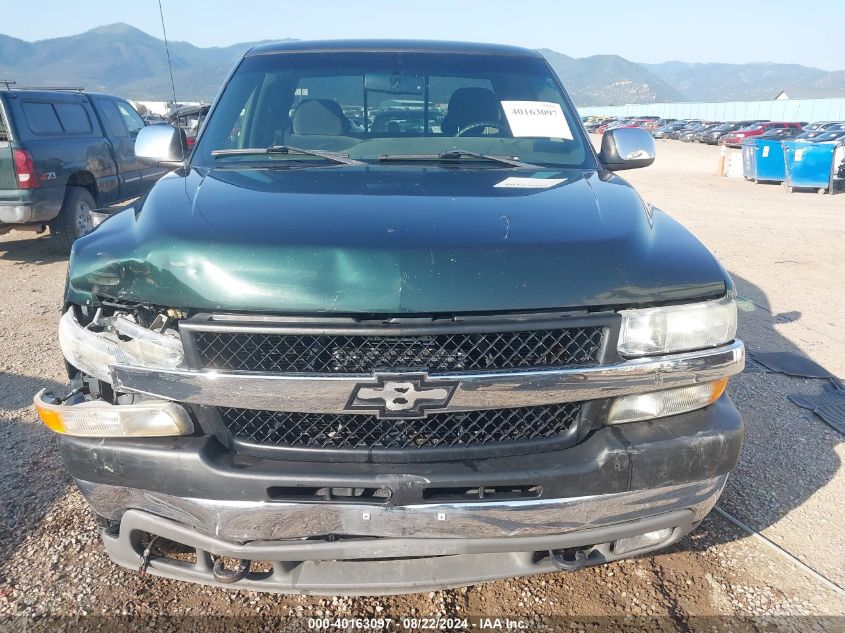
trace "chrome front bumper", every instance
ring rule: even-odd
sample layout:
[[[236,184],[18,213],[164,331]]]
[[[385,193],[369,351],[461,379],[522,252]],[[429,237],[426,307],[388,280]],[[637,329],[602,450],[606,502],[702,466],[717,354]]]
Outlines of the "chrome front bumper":
[[[454,411],[522,407],[614,397],[713,381],[739,373],[744,368],[745,352],[743,343],[737,340],[727,345],[712,349],[625,361],[608,365],[517,371],[493,371],[481,373],[437,373],[436,379],[458,383],[447,409]],[[169,370],[116,365],[112,367],[112,383],[117,390],[138,393],[174,401],[212,406],[315,413],[347,413],[350,395],[358,384],[372,375],[342,374],[258,374],[247,372],[226,372],[210,370]]]
[[[630,359],[601,365],[475,372],[439,372],[430,376],[437,381],[456,385],[446,407],[427,412],[454,412],[535,406],[609,398],[715,381],[741,372],[745,362],[745,350],[742,341],[735,340],[725,345],[697,351]],[[371,380],[380,373],[265,373],[246,371],[228,371],[115,364],[101,370],[92,367],[70,347],[63,346],[64,355],[70,364],[113,385],[117,391],[141,394],[160,399],[197,405],[278,411],[328,414],[361,413],[350,409],[350,396],[360,384]],[[93,348],[99,336],[78,324],[72,310],[61,317],[60,342],[67,336],[82,345],[90,338]]]
[[[554,499],[391,506],[356,504],[263,502],[185,498],[145,490],[79,481],[78,486],[97,514],[116,523],[127,510],[140,510],[190,527],[206,535],[237,542],[268,541],[337,535],[364,537],[460,539],[479,538],[511,538],[564,534],[582,530],[603,527],[680,510],[692,510],[694,522],[702,519],[712,508],[722,491],[728,475],[722,475],[711,479],[660,488],[611,494]]]

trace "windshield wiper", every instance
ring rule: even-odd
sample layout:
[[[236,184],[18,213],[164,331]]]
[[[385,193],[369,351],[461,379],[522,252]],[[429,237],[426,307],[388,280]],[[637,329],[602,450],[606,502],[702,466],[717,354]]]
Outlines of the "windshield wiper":
[[[228,156],[247,155],[280,155],[296,154],[312,156],[335,162],[339,164],[358,166],[367,164],[363,162],[349,158],[339,153],[333,152],[306,149],[284,145],[274,145],[264,148],[247,148],[225,149],[213,150],[210,155],[216,158]]]
[[[386,154],[379,157],[379,161],[413,161],[417,160],[424,161],[442,161],[459,160],[465,157],[490,161],[514,167],[523,168],[537,168],[539,166],[519,161],[509,157],[484,154],[466,150],[453,149],[437,154]]]

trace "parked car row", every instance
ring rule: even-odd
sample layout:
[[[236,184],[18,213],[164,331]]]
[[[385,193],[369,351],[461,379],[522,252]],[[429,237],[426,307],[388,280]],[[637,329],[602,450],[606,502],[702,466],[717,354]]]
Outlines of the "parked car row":
[[[740,147],[743,141],[748,138],[759,137],[769,133],[778,134],[791,134],[795,137],[801,134],[806,123],[792,122],[781,122],[759,121],[736,130],[727,134],[721,142],[730,147]],[[778,132],[787,130],[790,132]]]
[[[793,139],[817,142],[835,140],[845,137],[845,122],[835,121],[820,121],[812,123],[788,121],[772,121],[759,119],[726,122],[713,120],[691,119],[671,119],[648,116],[622,118],[621,117],[584,117],[584,124],[589,132],[601,134],[608,130],[623,127],[641,127],[648,130],[655,139],[673,139],[688,142],[695,142],[739,148],[746,139],[758,137],[778,140]]]

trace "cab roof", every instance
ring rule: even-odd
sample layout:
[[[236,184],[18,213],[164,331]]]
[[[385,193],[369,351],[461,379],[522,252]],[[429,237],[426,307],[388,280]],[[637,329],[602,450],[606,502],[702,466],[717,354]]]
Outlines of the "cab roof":
[[[535,50],[514,46],[494,44],[429,40],[360,39],[341,40],[289,41],[257,45],[246,53],[245,57],[268,54],[281,53],[326,52],[397,52],[450,53],[488,55],[503,55],[542,58],[541,54]]]
[[[47,88],[35,87],[19,87],[12,85],[8,85],[4,86],[0,85],[0,94],[7,94],[13,97],[24,96],[36,99],[51,100],[78,100],[78,98],[95,97],[102,97],[123,99],[111,94],[96,92],[90,92],[80,88],[73,88],[51,87]]]

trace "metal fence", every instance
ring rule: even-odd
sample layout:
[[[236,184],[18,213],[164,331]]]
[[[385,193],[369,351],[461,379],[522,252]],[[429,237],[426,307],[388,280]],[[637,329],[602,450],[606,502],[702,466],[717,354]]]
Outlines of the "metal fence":
[[[698,102],[640,104],[630,104],[622,106],[596,106],[578,107],[581,116],[593,115],[620,116],[655,115],[663,118],[716,120],[725,121],[755,119],[766,119],[774,121],[796,121],[845,120],[845,98],[831,98],[829,99],[795,99],[776,101]]]

